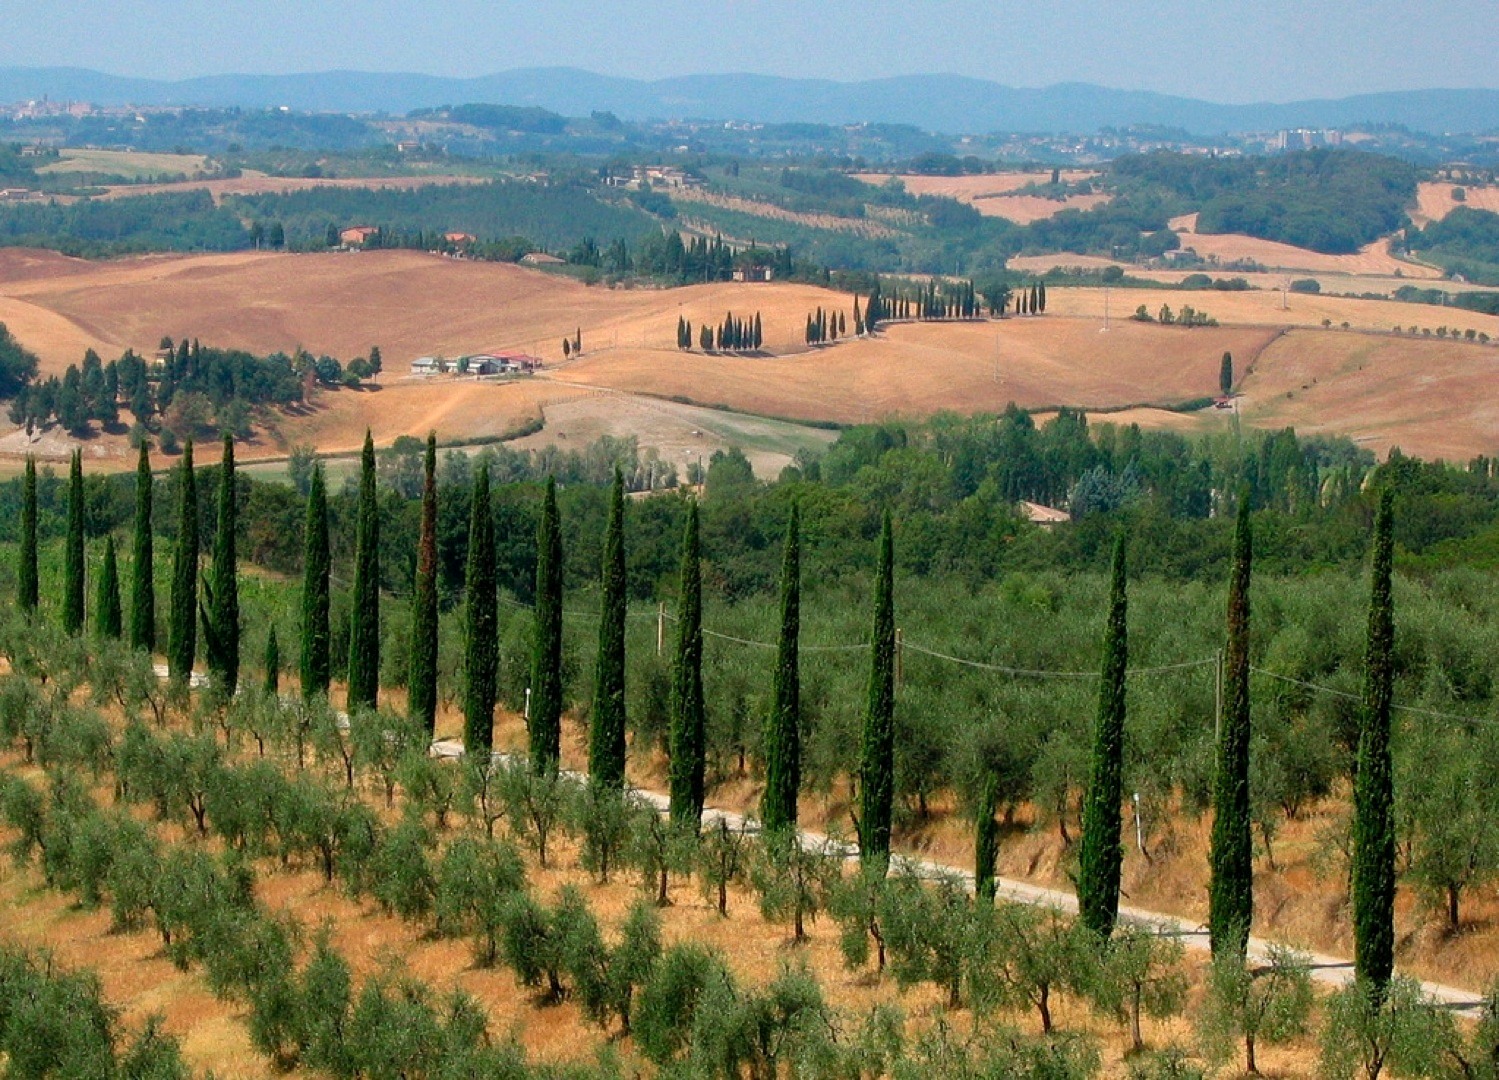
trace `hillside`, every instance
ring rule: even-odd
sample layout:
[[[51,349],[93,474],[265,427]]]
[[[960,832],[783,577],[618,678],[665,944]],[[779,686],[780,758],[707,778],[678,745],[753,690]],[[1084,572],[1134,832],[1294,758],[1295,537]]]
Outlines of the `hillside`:
[[[353,450],[369,425],[380,443],[435,428],[444,440],[497,439],[544,418],[548,426],[525,445],[631,434],[679,465],[726,445],[743,445],[765,476],[827,436],[741,414],[847,424],[951,409],[964,412],[1064,405],[1101,409],[1186,402],[1215,394],[1219,356],[1233,352],[1241,374],[1268,346],[1276,366],[1259,365],[1244,385],[1243,417],[1256,424],[1351,432],[1377,446],[1463,459],[1491,449],[1495,403],[1487,375],[1497,355],[1489,348],[1426,337],[1390,336],[1392,327],[1473,329],[1499,340],[1499,317],[1407,304],[1316,295],[1242,292],[1053,288],[1046,318],[966,323],[891,324],[878,337],[809,350],[800,342],[806,316],[818,307],[851,313],[851,296],[805,285],[720,283],[669,290],[601,288],[507,264],[469,262],[404,251],[291,255],[264,253],[136,258],[95,264],[48,253],[10,251],[0,254],[0,319],[40,358],[43,373],[60,373],[91,347],[109,359],[130,348],[149,355],[164,334],[263,353],[301,348],[347,360],[379,344],[386,364],[378,388],[316,392],[310,407],[274,416],[251,448],[253,457],[275,456],[302,442],[333,452]],[[409,362],[421,355],[456,356],[487,349],[517,349],[544,358],[542,378],[506,383],[408,379]],[[767,356],[682,353],[673,346],[676,320],[715,324],[730,312],[763,317]],[[1366,352],[1383,371],[1376,395],[1342,382],[1303,402],[1301,383],[1329,379]],[[1203,309],[1223,325],[1189,330],[1135,322],[1128,317],[1141,302],[1155,316],[1162,305]],[[64,457],[71,443],[54,429],[30,443],[20,431],[0,437],[0,453]],[[129,464],[123,434],[89,439],[89,456]],[[562,365],[561,340],[582,330],[584,356]],[[1217,422],[1154,412],[1143,421],[1174,425]],[[1298,349],[1319,358],[1310,376],[1287,360]],[[650,398],[678,399],[714,408],[711,412]],[[1436,372],[1445,396],[1431,399]],[[1287,326],[1302,330],[1272,345]],[[1107,303],[1111,330],[1100,334]]]

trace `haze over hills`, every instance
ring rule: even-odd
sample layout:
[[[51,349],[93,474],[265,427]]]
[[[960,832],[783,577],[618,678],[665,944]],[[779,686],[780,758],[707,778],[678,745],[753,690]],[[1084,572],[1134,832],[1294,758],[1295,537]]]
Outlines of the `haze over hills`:
[[[15,102],[45,97],[109,105],[237,107],[250,108],[285,106],[301,110],[362,113],[404,113],[413,109],[471,102],[540,106],[570,116],[604,109],[628,120],[690,119],[759,122],[898,123],[946,133],[1094,131],[1102,127],[1150,124],[1181,128],[1199,134],[1301,127],[1339,127],[1362,123],[1393,123],[1428,132],[1479,132],[1495,130],[1499,109],[1499,90],[1472,89],[1403,91],[1284,103],[1224,104],[1145,91],[1118,90],[1079,82],[1025,89],[954,75],[914,75],[856,82],[798,79],[749,74],[703,74],[648,81],[601,75],[567,67],[518,69],[478,78],[454,78],[421,74],[336,71],[283,75],[232,74],[173,81],[119,76],[78,68],[10,68],[0,68],[0,101]]]

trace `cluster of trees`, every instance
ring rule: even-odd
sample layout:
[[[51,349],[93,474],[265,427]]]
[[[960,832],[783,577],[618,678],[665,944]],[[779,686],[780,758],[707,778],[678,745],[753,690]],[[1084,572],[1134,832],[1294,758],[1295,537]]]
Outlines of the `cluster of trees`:
[[[1439,221],[1434,221],[1419,229],[1406,229],[1404,240],[1406,248],[1438,263],[1452,273],[1458,274],[1475,283],[1490,285],[1499,279],[1499,214],[1460,205]]]
[[[159,1021],[153,1018],[128,1041],[113,1009],[104,1001],[98,977],[90,972],[61,971],[48,956],[0,945],[0,1051],[6,1055],[8,1069],[19,1075],[36,1076],[62,1075],[99,1077],[103,1080],[186,1080],[192,1074],[182,1059],[176,1038],[161,1031]]]
[[[836,341],[840,335],[847,335],[847,325],[841,312],[824,310],[820,305],[814,312],[807,315],[804,333],[804,339],[807,344],[819,344]],[[855,302],[855,319],[856,333],[863,334],[862,321],[857,311],[857,296]]]
[[[984,313],[979,291],[970,280],[933,279],[925,283],[914,284],[902,281],[888,282],[876,277],[867,299],[861,321],[856,302],[855,316],[856,332],[872,331],[881,322],[893,319],[910,320],[970,319],[979,317]],[[994,290],[984,289],[984,300],[991,315],[1003,314],[1010,295],[1008,286],[996,285]],[[1044,310],[1044,286],[1039,286],[1041,307],[1036,310]]]
[[[763,341],[763,329],[760,315],[757,311],[751,320],[735,317],[730,311],[717,328],[704,324],[700,328],[697,344],[703,351],[753,351],[761,348]],[[694,342],[691,322],[679,316],[677,328],[677,348],[684,350],[692,350]]]
[[[1201,232],[1240,233],[1329,253],[1349,254],[1405,225],[1405,208],[1414,199],[1419,172],[1414,165],[1398,159],[1362,151],[1318,149],[1258,157],[1208,157],[1165,152],[1124,156],[1110,163],[1106,174],[1111,185],[1132,196],[1165,198],[1172,213],[1199,210],[1197,229]]]
[[[1186,327],[1217,326],[1217,321],[1204,312],[1184,304],[1179,312],[1174,312],[1168,304],[1163,304],[1156,315],[1151,315],[1145,304],[1140,304],[1131,317],[1134,321],[1150,323],[1158,322],[1162,325],[1174,325]]]
[[[355,385],[383,370],[379,347],[343,366],[334,357],[315,357],[301,350],[292,356],[280,353],[262,357],[240,350],[215,348],[184,338],[178,343],[163,337],[155,364],[128,350],[120,358],[105,363],[92,348],[86,352],[81,366],[70,365],[63,376],[33,383],[28,375],[13,389],[9,415],[13,423],[35,426],[57,422],[74,435],[86,435],[95,421],[109,431],[118,427],[121,406],[131,411],[141,438],[148,431],[159,431],[168,445],[221,429],[247,435],[252,411],[263,406],[285,406],[301,402],[310,378],[331,385]],[[35,372],[28,363],[20,370]]]

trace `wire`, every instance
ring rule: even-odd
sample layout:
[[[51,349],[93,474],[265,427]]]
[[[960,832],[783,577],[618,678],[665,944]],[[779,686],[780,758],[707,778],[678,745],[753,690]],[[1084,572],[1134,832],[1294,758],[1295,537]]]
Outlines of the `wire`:
[[[1251,672],[1282,682],[1302,687],[1325,695],[1359,703],[1363,700],[1360,695],[1273,672],[1251,665]],[[1469,724],[1492,725],[1499,722],[1492,718],[1445,712],[1424,707],[1391,703],[1392,710],[1409,714]]]
[[[980,670],[984,670],[1015,677],[1040,678],[1065,678],[1088,679],[1098,678],[1100,673],[1096,671],[1074,672],[1016,668],[964,659],[926,648],[905,640],[901,647],[921,654]],[[1151,667],[1127,669],[1126,674],[1130,676],[1165,673],[1173,671],[1192,669],[1217,663],[1216,657],[1199,660]]]

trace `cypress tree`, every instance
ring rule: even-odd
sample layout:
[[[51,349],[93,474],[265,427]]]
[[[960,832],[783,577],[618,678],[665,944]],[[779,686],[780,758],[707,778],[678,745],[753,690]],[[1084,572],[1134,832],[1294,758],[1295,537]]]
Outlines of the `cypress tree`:
[[[706,725],[702,669],[703,650],[699,518],[697,505],[694,500],[689,505],[682,550],[677,642],[670,707],[670,811],[673,824],[698,829],[705,797]]]
[[[893,604],[893,542],[891,517],[888,509],[884,514],[880,539],[875,589],[875,605],[868,698],[864,722],[860,771],[861,816],[858,824],[861,860],[868,862],[887,858],[890,850],[894,784],[894,702],[895,631]]]
[[[233,437],[226,433],[224,437],[219,480],[217,515],[210,577],[205,585],[201,610],[207,666],[221,692],[231,697],[238,687],[240,640],[236,542],[237,522],[236,482]]]
[[[36,461],[33,455],[28,454],[26,458],[23,485],[23,500],[21,518],[21,533],[18,572],[18,605],[24,614],[29,615],[35,613],[39,600],[37,531],[38,525]]]
[[[139,452],[136,481],[136,500],[133,545],[131,633],[131,646],[149,653],[154,651],[156,643],[153,538],[153,481],[148,446],[143,440]]]
[[[278,637],[275,625],[273,622],[268,633],[263,664],[263,689],[266,696],[273,699],[279,696],[279,684],[281,661]]]
[[[413,607],[408,680],[408,708],[411,721],[421,726],[430,736],[434,734],[437,699],[438,611],[437,582],[436,525],[437,509],[435,470],[436,464],[436,432],[429,432],[424,459],[424,478]]]
[[[1233,384],[1233,360],[1231,352],[1225,351],[1222,356],[1220,367],[1220,392],[1222,396],[1227,396],[1231,393]]]
[[[488,751],[492,748],[496,688],[498,625],[495,540],[491,505],[489,470],[487,464],[480,468],[474,482],[465,581],[465,616],[466,678],[464,704],[466,749]]]
[[[304,700],[309,700],[316,695],[327,695],[330,682],[330,551],[325,479],[321,462],[314,466],[308,498],[304,531],[304,574],[301,611],[300,681]]]
[[[378,510],[376,494],[375,459],[372,435],[367,431],[361,457],[361,472],[356,530],[356,545],[347,683],[347,706],[350,711],[360,708],[375,709],[378,692],[379,660],[379,593]]]
[[[1381,495],[1375,523],[1363,704],[1354,791],[1352,899],[1355,941],[1355,970],[1358,981],[1366,986],[1377,1003],[1381,1001],[1394,969],[1395,825],[1393,802],[1393,774],[1390,745],[1394,631],[1391,586],[1392,552],[1392,492],[1387,487]]]
[[[122,636],[123,622],[116,550],[112,534],[106,538],[104,562],[97,588],[95,608],[95,627],[97,635],[102,638],[117,640]]]
[[[592,783],[600,789],[622,790],[625,783],[626,743],[625,667],[626,569],[623,533],[623,482],[621,472],[616,468],[604,545],[602,568],[602,606],[590,735],[589,770]]]
[[[67,531],[66,537],[63,618],[63,628],[69,634],[77,634],[83,631],[85,612],[84,519],[84,500],[82,478],[81,450],[74,450],[70,462]]]
[[[999,786],[997,777],[991,773],[982,778],[979,803],[976,810],[975,851],[975,891],[978,898],[992,902],[996,893],[996,868],[998,853],[999,831],[997,818]]]
[[[1252,846],[1250,811],[1250,759],[1251,719],[1249,689],[1249,647],[1252,540],[1248,492],[1240,498],[1227,610],[1227,642],[1224,677],[1224,714],[1221,719],[1213,793],[1214,811],[1210,850],[1209,925],[1211,946],[1215,955],[1227,955],[1226,949],[1243,959],[1253,915]]]
[[[766,726],[765,743],[766,782],[761,805],[762,827],[772,832],[795,827],[797,822],[800,773],[799,616],[799,507],[793,502],[786,532],[780,585],[781,599],[781,618],[772,709]]]
[[[561,719],[563,709],[562,660],[563,549],[554,477],[548,476],[538,532],[535,610],[529,727],[529,748],[532,768],[539,776],[556,773],[560,757]]]
[[[197,569],[199,549],[197,496],[193,459],[193,445],[190,439],[185,443],[179,474],[178,534],[173,554],[168,639],[168,663],[171,680],[184,688],[189,681],[196,652]]]
[[[1116,540],[1113,556],[1110,606],[1104,640],[1098,716],[1094,736],[1090,781],[1084,809],[1077,894],[1081,923],[1103,939],[1111,935],[1117,916],[1122,858],[1121,831],[1122,773],[1126,697],[1125,680],[1127,661],[1127,612],[1125,546],[1122,533]]]

